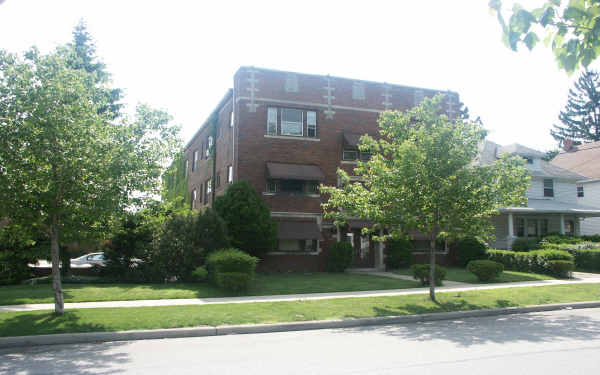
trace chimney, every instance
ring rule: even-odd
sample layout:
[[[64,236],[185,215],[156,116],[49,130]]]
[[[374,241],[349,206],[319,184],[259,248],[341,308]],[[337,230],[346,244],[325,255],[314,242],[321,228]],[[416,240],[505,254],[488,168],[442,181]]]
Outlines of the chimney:
[[[563,141],[563,147],[562,147],[565,152],[569,152],[573,150],[574,145],[574,141],[573,140],[569,138],[565,138]]]

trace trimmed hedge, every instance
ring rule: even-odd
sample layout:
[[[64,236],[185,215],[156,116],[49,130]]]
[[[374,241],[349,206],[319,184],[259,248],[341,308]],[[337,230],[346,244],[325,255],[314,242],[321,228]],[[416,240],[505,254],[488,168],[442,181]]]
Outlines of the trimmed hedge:
[[[573,262],[574,260],[574,256],[565,251],[557,250],[538,250],[526,252],[519,252],[504,250],[488,250],[487,254],[489,259],[503,264],[505,268],[523,272],[527,272],[553,275],[554,271],[548,261],[561,260]]]
[[[565,278],[570,277],[573,270],[574,270],[575,266],[574,262],[570,261],[562,260],[550,260],[548,262],[549,266],[552,271],[554,276]]]
[[[207,258],[206,265],[209,274],[210,280],[220,287],[230,290],[237,291],[245,289],[253,278],[255,274],[255,270],[259,259],[237,249],[232,248],[230,249],[224,249],[211,253]]]
[[[388,241],[385,247],[385,260],[386,270],[403,268],[407,267],[411,265],[414,259],[412,242],[406,238],[401,238]]]
[[[354,253],[354,249],[349,242],[341,241],[342,242],[337,242],[330,248],[328,256],[327,269],[328,272],[343,272],[352,264]]]
[[[470,262],[474,260],[482,260],[486,259],[486,253],[487,247],[485,243],[479,239],[475,237],[466,237],[459,240],[458,245],[458,261],[460,266],[465,267]]]
[[[570,250],[569,253],[574,256],[574,260],[575,264],[578,268],[590,270],[595,270],[600,271],[600,249],[593,249],[591,250]]]
[[[586,241],[596,242],[600,242],[600,234],[597,234],[593,235],[585,235],[581,236],[582,239]]]
[[[192,278],[196,281],[204,281],[208,279],[208,272],[206,268],[201,266],[202,267],[197,267],[192,273]]]
[[[422,286],[429,285],[430,268],[430,264],[415,264],[410,267],[413,273],[413,278],[420,281]],[[447,272],[446,268],[436,265],[435,268],[435,286],[441,286],[442,282],[445,278]]]
[[[503,264],[495,261],[487,260],[474,260],[469,262],[466,268],[471,272],[477,276],[480,281],[489,281],[494,279],[498,277],[504,270]]]
[[[521,238],[516,238],[512,245],[512,251],[521,252],[526,252],[531,250],[535,250],[540,248],[537,239]]]

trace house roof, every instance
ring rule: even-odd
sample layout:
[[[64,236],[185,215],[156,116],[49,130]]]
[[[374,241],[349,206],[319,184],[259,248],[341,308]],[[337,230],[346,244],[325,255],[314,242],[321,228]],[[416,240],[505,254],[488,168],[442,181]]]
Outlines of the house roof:
[[[551,163],[556,166],[567,169],[582,175],[588,178],[600,178],[600,141],[583,144],[578,146],[574,146],[572,150],[568,151],[562,151],[553,159]]]
[[[516,143],[510,145],[504,146],[499,146],[497,152],[498,156],[506,153],[510,154],[514,154],[522,156],[528,156],[537,158],[541,158],[545,156],[544,153],[527,147]]]
[[[580,180],[586,177],[574,172],[557,166],[544,160],[540,160],[540,168],[536,169],[529,164],[526,164],[532,175],[532,176],[543,177],[562,178],[560,179]]]
[[[315,165],[293,164],[281,163],[267,162],[266,165],[269,178],[274,179],[289,179],[313,181],[323,181],[325,176],[320,167]]]
[[[500,209],[501,212],[508,213],[532,213],[530,214],[541,213],[568,214],[576,214],[579,216],[600,217],[600,208],[596,207],[579,205],[578,204],[558,202],[550,199],[528,199],[527,207],[505,207]]]

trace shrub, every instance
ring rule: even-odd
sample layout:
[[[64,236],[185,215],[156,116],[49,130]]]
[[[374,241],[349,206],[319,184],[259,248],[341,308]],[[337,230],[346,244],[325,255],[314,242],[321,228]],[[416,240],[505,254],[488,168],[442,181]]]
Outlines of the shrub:
[[[600,234],[596,234],[592,235],[587,235],[581,236],[582,239],[586,241],[596,242],[600,242]]]
[[[460,266],[465,267],[470,261],[477,260],[486,259],[486,251],[487,247],[485,243],[476,237],[469,236],[463,238],[458,241],[458,261]]]
[[[600,248],[595,250],[576,250],[570,251],[570,254],[574,256],[574,262],[577,267],[583,269],[600,271]]]
[[[412,250],[413,249],[412,242],[408,239],[404,237],[399,238],[391,240],[387,242],[384,250],[385,252],[385,261],[386,269],[396,269],[408,267],[412,264],[414,257]]]
[[[354,250],[352,246],[349,242],[341,241],[342,242],[337,242],[330,248],[328,256],[327,265],[327,272],[344,272],[352,263],[354,254]]]
[[[207,280],[208,276],[208,272],[206,268],[204,267],[197,267],[192,273],[192,275],[191,275],[194,280],[197,281],[201,282]]]
[[[574,270],[575,266],[574,262],[565,260],[548,260],[549,267],[552,272],[554,276],[566,278],[571,276],[571,272]]]
[[[547,250],[538,250],[527,252],[518,252],[502,250],[487,250],[488,259],[489,259],[503,264],[505,268],[524,272],[529,272],[553,275],[553,271],[548,262],[554,260],[558,260],[573,261],[573,256],[565,251],[545,249]]]
[[[554,234],[548,235],[543,238],[543,241],[554,244],[577,244],[585,241],[583,238],[564,235],[558,234]]]
[[[522,252],[526,252],[532,250],[539,249],[540,247],[537,240],[536,239],[520,238],[516,238],[512,245],[512,249],[513,251]]]
[[[31,271],[28,265],[30,263],[34,263],[40,258],[49,254],[49,250],[39,246],[35,239],[40,234],[33,228],[26,228],[21,225],[8,225],[0,229],[0,285],[5,284],[14,284],[31,277]]]
[[[217,251],[212,253],[207,257],[206,264],[209,274],[210,279],[218,286],[229,290],[238,291],[246,288],[254,276],[257,263],[259,259],[237,249],[232,248]]]
[[[496,278],[503,272],[504,268],[503,264],[498,262],[487,260],[473,260],[468,263],[467,268],[471,272],[477,276],[480,281],[488,281],[492,280]]]
[[[224,195],[217,198],[214,205],[215,209],[219,216],[223,218],[227,226],[232,246],[240,249],[254,256],[262,257],[268,251],[274,248],[276,241],[276,225],[271,217],[269,209],[262,198],[252,186],[247,181],[240,181],[233,184],[229,187]]]
[[[413,274],[413,278],[420,281],[422,285],[429,285],[430,265],[428,264],[415,264],[411,266],[411,268]],[[446,275],[447,271],[445,268],[435,264],[435,286],[441,286],[444,279]]]

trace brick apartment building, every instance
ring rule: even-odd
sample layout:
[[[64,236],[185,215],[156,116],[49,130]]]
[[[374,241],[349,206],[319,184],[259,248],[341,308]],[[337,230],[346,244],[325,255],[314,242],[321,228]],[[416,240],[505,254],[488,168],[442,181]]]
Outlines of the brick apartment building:
[[[262,268],[279,271],[313,271],[325,269],[328,246],[341,239],[351,241],[356,249],[354,268],[383,268],[383,246],[360,234],[360,229],[368,223],[352,219],[345,228],[337,228],[322,218],[321,199],[318,190],[319,184],[337,185],[337,168],[344,168],[351,176],[357,160],[370,157],[356,148],[361,135],[368,134],[374,136],[378,134],[377,119],[380,112],[387,110],[405,110],[442,91],[328,76],[305,74],[247,67],[241,67],[234,75],[233,89],[229,89],[209,118],[200,128],[185,148],[186,169],[193,208],[200,210],[212,204],[215,196],[223,195],[229,183],[240,180],[247,180],[264,199],[278,223],[278,244],[261,263]],[[446,92],[445,109],[450,116],[456,115],[459,108],[458,93]],[[211,159],[211,148],[215,153]]]

